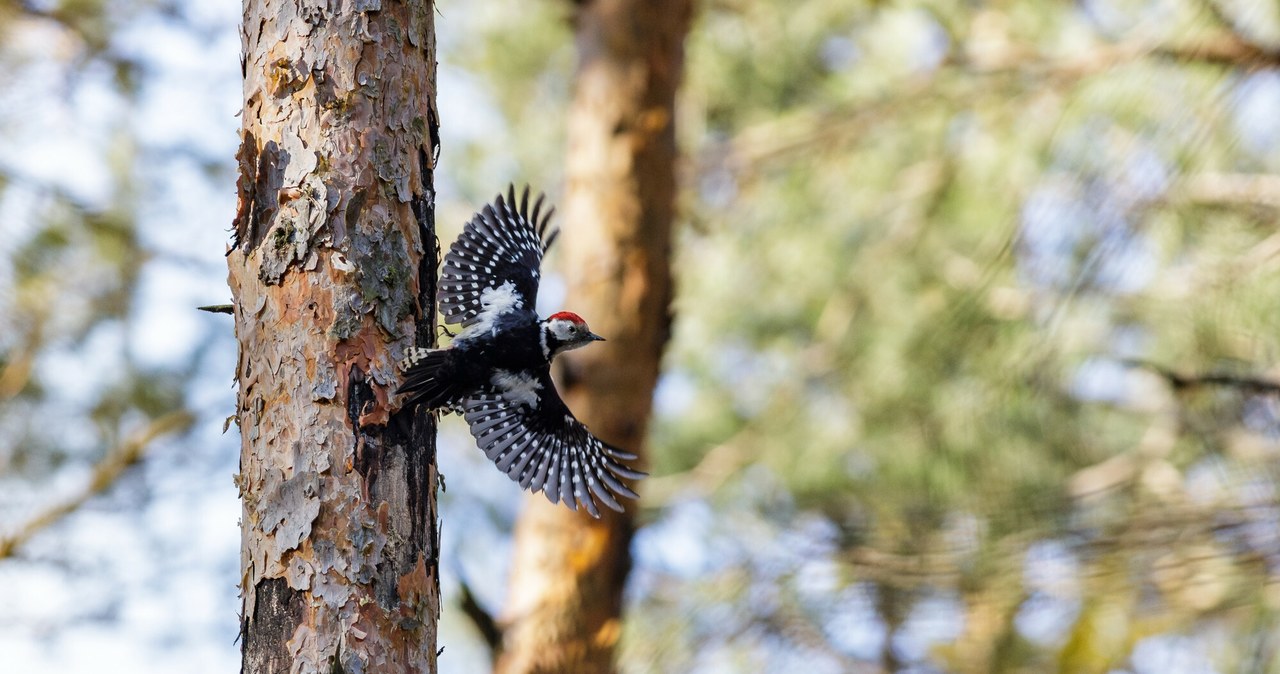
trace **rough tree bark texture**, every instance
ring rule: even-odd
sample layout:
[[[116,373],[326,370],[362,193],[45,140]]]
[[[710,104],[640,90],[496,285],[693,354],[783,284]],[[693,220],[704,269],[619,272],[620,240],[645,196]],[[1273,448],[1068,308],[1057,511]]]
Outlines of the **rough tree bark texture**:
[[[683,66],[683,43],[690,23],[691,0],[596,0],[578,4],[574,20],[579,63],[570,118],[563,244],[569,289],[565,307],[582,315],[607,342],[560,357],[560,390],[574,413],[602,439],[630,451],[641,450],[662,353],[669,334],[671,228],[676,194],[674,101]],[[633,503],[625,515],[608,514],[599,521],[532,496],[518,525],[508,601],[502,617],[503,645],[496,670],[506,674],[530,672],[610,672],[620,629],[621,594],[630,563]]]
[[[388,397],[396,382],[395,363],[405,346],[433,343],[435,246],[432,171],[437,148],[433,7],[429,1],[371,0],[245,0],[243,30],[244,109],[234,240],[228,259],[240,350],[238,418],[242,439],[241,471],[237,479],[242,501],[243,672],[434,672],[438,608],[435,425],[426,417],[390,424]]]

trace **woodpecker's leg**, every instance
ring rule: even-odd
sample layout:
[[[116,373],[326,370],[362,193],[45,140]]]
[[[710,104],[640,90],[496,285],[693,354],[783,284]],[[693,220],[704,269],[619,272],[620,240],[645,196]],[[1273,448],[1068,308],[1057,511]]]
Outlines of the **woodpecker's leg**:
[[[438,336],[445,335],[451,338],[455,337],[457,334],[449,330],[447,326],[441,324],[437,326],[438,332]]]

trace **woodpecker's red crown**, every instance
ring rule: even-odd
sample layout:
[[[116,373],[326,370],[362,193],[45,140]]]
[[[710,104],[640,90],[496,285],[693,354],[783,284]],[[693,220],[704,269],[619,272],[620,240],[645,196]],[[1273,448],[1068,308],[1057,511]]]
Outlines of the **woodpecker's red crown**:
[[[585,326],[586,324],[585,320],[575,313],[567,311],[561,311],[550,316],[548,320],[566,320],[576,324]]]

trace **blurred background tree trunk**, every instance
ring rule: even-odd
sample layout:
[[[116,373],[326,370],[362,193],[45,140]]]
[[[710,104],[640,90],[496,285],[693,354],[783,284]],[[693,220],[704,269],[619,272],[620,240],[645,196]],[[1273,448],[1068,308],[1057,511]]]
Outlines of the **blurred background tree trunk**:
[[[273,0],[245,4],[242,38],[245,96],[234,246],[228,256],[240,352],[238,418],[242,439],[241,471],[237,481],[243,502],[242,536],[243,672],[423,672],[436,670],[436,624],[439,606],[434,423],[423,414],[405,427],[388,423],[396,360],[404,346],[433,344],[435,249],[432,174],[437,142],[433,8],[430,2],[344,2],[341,10]]]
[[[690,0],[602,0],[577,4],[573,19],[579,61],[569,119],[563,250],[569,292],[564,306],[581,314],[608,342],[559,358],[560,390],[574,413],[604,440],[641,455],[653,392],[670,326],[670,243],[676,196],[676,148],[674,102],[683,67],[683,45],[691,17]],[[630,564],[629,549],[636,505],[629,504],[626,514],[609,513],[599,521],[531,496],[518,524],[508,600],[502,621],[504,649],[496,664],[499,672],[612,672],[614,648],[621,633],[621,595]]]

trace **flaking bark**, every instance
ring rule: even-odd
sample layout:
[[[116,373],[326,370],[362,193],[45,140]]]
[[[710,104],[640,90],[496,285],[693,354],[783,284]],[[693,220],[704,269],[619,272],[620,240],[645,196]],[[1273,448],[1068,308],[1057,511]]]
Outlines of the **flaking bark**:
[[[241,450],[243,646],[243,672],[435,672],[438,606],[435,423],[424,414],[402,424],[388,423],[396,362],[406,346],[433,344],[435,245],[432,176],[437,148],[433,8],[430,2],[246,0],[243,29],[244,106],[237,209],[228,261],[240,355],[237,373]]]
[[[575,19],[579,64],[570,116],[563,245],[569,290],[565,306],[582,315],[607,342],[560,357],[560,389],[571,409],[602,439],[640,456],[661,356],[669,334],[671,228],[676,195],[674,101],[683,66],[683,44],[692,14],[689,0],[598,0],[577,4]],[[621,595],[630,564],[629,549],[635,505],[622,516],[608,511],[600,521],[553,505],[535,495],[518,523],[509,597],[502,621],[504,650],[497,659],[497,671],[507,674],[531,672],[610,672],[620,631]]]

